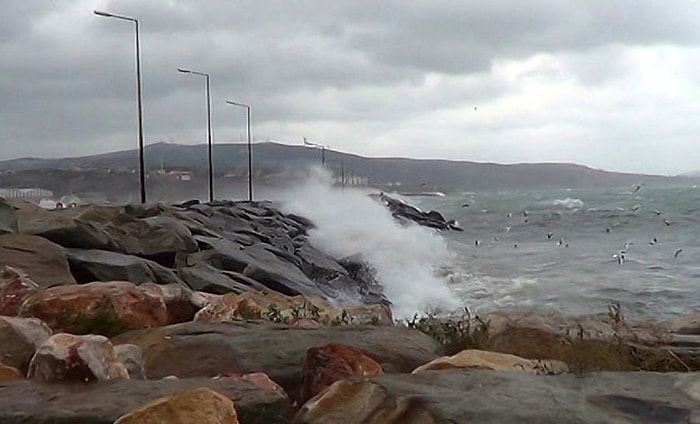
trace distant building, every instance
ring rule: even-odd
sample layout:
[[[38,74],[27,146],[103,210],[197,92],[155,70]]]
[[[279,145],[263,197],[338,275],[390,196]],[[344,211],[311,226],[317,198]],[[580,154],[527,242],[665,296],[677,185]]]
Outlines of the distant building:
[[[32,201],[39,202],[43,198],[49,198],[53,197],[53,192],[50,190],[39,188],[0,188],[0,197],[7,198],[19,198]]]

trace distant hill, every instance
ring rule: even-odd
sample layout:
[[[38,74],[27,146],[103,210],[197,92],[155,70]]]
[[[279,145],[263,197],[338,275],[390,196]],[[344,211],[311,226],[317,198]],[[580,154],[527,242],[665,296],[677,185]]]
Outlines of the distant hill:
[[[347,175],[360,175],[368,178],[370,185],[382,187],[399,182],[402,190],[431,191],[451,191],[532,188],[575,188],[630,185],[643,181],[650,183],[657,181],[661,183],[674,181],[674,177],[667,177],[609,172],[590,168],[582,165],[558,163],[516,164],[509,165],[463,161],[406,159],[402,158],[370,158],[333,151],[326,151],[326,165],[340,174],[341,165]],[[0,162],[0,171],[32,171],[61,170],[77,172],[91,170],[127,170],[136,168],[138,157],[136,149],[82,157],[55,159],[22,158]],[[257,172],[283,170],[301,170],[321,162],[321,151],[317,149],[266,142],[253,144],[254,168]],[[145,153],[148,170],[155,170],[162,166],[167,170],[176,169],[185,169],[203,172],[207,165],[207,145],[181,145],[165,143],[148,145]],[[214,166],[217,173],[240,171],[247,166],[247,152],[245,144],[216,144],[214,148]]]
[[[693,171],[680,174],[679,177],[700,177],[700,170],[696,170],[698,171]]]

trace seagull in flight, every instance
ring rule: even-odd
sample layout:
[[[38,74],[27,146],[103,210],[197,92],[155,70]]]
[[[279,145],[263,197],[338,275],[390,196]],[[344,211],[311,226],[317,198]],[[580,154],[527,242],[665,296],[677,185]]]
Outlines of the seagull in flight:
[[[684,249],[681,248],[677,249],[674,253],[674,259],[677,258],[682,251]]]
[[[625,259],[625,255],[626,251],[622,250],[617,253],[613,255],[613,258],[617,260],[618,264],[622,265],[624,263]]]

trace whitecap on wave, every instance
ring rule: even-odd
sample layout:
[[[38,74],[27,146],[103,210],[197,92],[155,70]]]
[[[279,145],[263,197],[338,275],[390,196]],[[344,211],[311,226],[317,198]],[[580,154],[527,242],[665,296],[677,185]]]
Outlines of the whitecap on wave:
[[[568,198],[554,200],[552,203],[555,206],[561,206],[570,209],[579,208],[583,206],[584,202],[577,198],[572,198],[566,197]]]

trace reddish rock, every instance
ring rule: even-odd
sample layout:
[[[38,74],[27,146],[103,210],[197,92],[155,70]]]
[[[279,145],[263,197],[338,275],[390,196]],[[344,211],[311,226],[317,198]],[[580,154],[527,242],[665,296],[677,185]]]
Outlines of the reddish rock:
[[[20,307],[25,298],[39,290],[39,286],[35,282],[31,280],[25,272],[20,269],[8,266],[4,266],[0,272],[0,315],[7,316],[16,316],[19,312]]]
[[[128,330],[162,326],[168,324],[168,315],[162,293],[147,288],[143,289],[129,282],[98,282],[82,285],[55,287],[39,292],[27,298],[21,308],[20,316],[33,316],[43,319],[54,331],[81,334],[91,333],[112,336]]]
[[[426,394],[413,392],[403,393],[385,387],[373,379],[339,380],[302,406],[292,421],[293,424],[424,424],[482,422],[477,419],[474,411],[470,411],[469,420],[445,420],[433,411],[430,404],[423,399],[428,398],[442,399],[447,391],[439,386],[439,396],[426,390]],[[462,404],[459,393],[465,391],[465,387],[473,387],[468,383],[454,389],[457,394],[445,401],[446,405],[456,406]],[[483,422],[506,422],[485,419]]]
[[[60,333],[52,336],[39,347],[30,363],[27,377],[48,383],[60,382],[103,381],[129,379],[129,375],[125,366],[118,358],[110,341],[105,336],[93,335],[78,336],[64,333]]]
[[[341,307],[337,307],[317,296],[305,296],[301,295],[287,296],[277,292],[265,290],[257,291],[252,290],[240,294],[228,293],[208,304],[196,314],[194,320],[202,322],[229,322],[239,320],[263,319],[280,323],[293,323],[302,322],[299,326],[312,325],[311,320],[320,324],[333,325],[356,324],[389,325],[393,324],[392,312],[388,306],[376,304],[364,305],[349,305]]]
[[[4,364],[0,362],[0,382],[9,381],[19,380],[23,379],[23,375],[19,370],[13,367]]]
[[[383,371],[379,363],[367,356],[360,350],[351,346],[336,343],[332,343],[321,347],[308,349],[303,367],[302,382],[299,399],[300,403],[304,403],[330,385],[339,380],[352,377],[381,375]]]
[[[157,424],[162,423],[185,424],[239,424],[233,401],[227,397],[209,388],[199,388],[157,399],[138,409],[117,419],[114,424]]]
[[[47,287],[59,285],[76,284],[75,280],[71,273],[66,255],[62,247],[40,236],[24,234],[6,234],[0,236],[0,257],[3,265],[19,268],[27,272],[27,277],[42,287]]]
[[[38,347],[51,336],[51,331],[47,325],[40,320],[35,318],[24,318],[0,316],[0,358],[3,363],[18,369],[25,375],[31,359]]]
[[[149,283],[139,285],[140,289],[145,291],[153,296],[162,298],[166,308],[168,318],[167,320],[168,324],[174,324],[184,322],[193,321],[195,314],[202,308],[199,305],[200,298],[194,296],[193,292],[189,289],[176,284],[170,284],[164,285]]]

